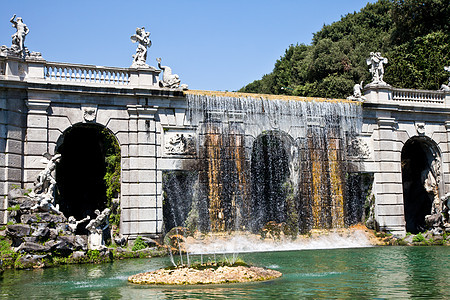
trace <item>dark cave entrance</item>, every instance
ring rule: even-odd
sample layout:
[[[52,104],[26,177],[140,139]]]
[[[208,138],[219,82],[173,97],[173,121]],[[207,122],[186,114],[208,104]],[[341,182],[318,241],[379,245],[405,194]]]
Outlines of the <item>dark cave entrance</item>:
[[[429,190],[425,187],[426,181],[435,180],[437,186],[439,172],[436,172],[436,167],[439,163],[438,155],[434,148],[427,140],[419,138],[412,138],[406,142],[402,150],[401,159],[404,208],[406,227],[406,231],[415,234],[426,230],[425,221],[425,216],[430,214],[434,197],[434,193]]]
[[[67,217],[72,216],[79,220],[89,215],[92,219],[96,217],[95,210],[97,209],[101,211],[107,207],[107,187],[105,181],[105,176],[107,168],[106,158],[108,151],[108,134],[111,135],[105,128],[99,125],[91,124],[79,124],[70,128],[63,133],[57,152],[62,155],[61,160],[56,169],[56,177],[58,189],[56,200],[60,207],[60,209]]]

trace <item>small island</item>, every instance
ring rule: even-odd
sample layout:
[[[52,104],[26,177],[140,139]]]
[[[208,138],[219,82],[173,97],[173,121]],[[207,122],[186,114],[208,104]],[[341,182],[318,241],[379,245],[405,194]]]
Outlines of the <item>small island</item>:
[[[208,263],[206,264],[199,264],[191,266],[186,265],[161,269],[154,271],[142,273],[130,276],[128,279],[129,282],[137,284],[162,285],[184,285],[207,284],[242,283],[245,282],[264,281],[274,279],[282,276],[282,273],[274,270],[258,267],[248,265],[244,263],[237,263],[230,265],[215,263]]]

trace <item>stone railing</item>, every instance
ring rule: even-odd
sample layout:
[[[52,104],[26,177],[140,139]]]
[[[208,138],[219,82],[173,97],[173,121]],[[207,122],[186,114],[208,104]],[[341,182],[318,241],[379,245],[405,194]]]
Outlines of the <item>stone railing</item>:
[[[420,90],[405,89],[395,88],[392,91],[392,99],[395,101],[421,102],[424,103],[445,103],[446,94],[442,91]]]
[[[128,85],[130,82],[130,72],[128,68],[103,67],[99,66],[62,63],[46,62],[44,68],[44,74],[45,80],[54,81],[59,81],[87,83],[110,85]]]

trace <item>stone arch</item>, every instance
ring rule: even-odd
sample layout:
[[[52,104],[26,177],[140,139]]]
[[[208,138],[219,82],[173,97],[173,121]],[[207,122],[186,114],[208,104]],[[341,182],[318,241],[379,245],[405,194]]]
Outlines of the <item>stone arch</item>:
[[[415,136],[406,141],[402,149],[401,156],[403,195],[404,212],[406,231],[413,233],[425,231],[425,216],[431,214],[432,204],[435,199],[439,200],[440,196],[441,168],[441,153],[436,143],[430,138],[423,136]]]
[[[58,191],[56,198],[56,202],[60,205],[60,209],[66,216],[74,216],[77,220],[88,216],[95,217],[94,211],[97,209],[102,210],[112,203],[108,203],[111,197],[115,198],[119,196],[117,190],[110,188],[107,192],[107,188],[112,185],[106,183],[105,175],[110,168],[111,164],[115,164],[117,159],[120,167],[120,153],[119,142],[112,132],[104,126],[96,123],[77,123],[65,130],[59,138],[56,145],[56,152],[62,155],[61,160],[56,170],[56,176]],[[120,190],[120,174],[115,174],[115,180]],[[118,154],[111,157],[111,151],[118,151]],[[114,150],[109,149],[114,146]]]
[[[290,207],[293,203],[288,203],[287,198],[289,193],[293,193],[293,188],[291,185],[298,183],[292,181],[291,177],[294,171],[292,167],[293,156],[295,155],[295,143],[291,136],[282,131],[274,130],[266,131],[256,137],[252,146],[252,150],[250,167],[251,191],[251,212],[252,218],[250,226],[253,231],[259,231],[267,222],[272,221],[279,223],[289,222],[289,211],[296,211],[297,207]],[[298,223],[297,219],[294,223]]]

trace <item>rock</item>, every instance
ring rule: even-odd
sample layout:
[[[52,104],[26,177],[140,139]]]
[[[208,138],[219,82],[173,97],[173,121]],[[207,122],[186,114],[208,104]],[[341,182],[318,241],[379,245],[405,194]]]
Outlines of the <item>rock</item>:
[[[142,241],[148,246],[146,247],[155,247],[159,245],[156,241],[150,238],[145,237],[141,237]]]
[[[33,214],[23,214],[21,217],[21,222],[25,224],[28,224],[37,223],[38,221],[37,215]]]
[[[50,228],[49,231],[49,239],[53,240],[57,238],[58,236],[58,231],[56,229],[52,228]]]
[[[83,251],[75,251],[74,253],[73,251],[72,258],[73,260],[77,261],[81,260],[86,257],[86,253]]]
[[[69,235],[73,235],[73,233],[70,229],[67,223],[58,223],[54,225],[58,233],[62,233],[62,234],[67,236]]]
[[[448,233],[450,232],[450,223],[445,223],[444,226],[444,231]]]
[[[40,222],[53,223],[63,223],[67,222],[67,218],[63,215],[57,215],[49,213],[38,213],[38,215],[40,215],[42,221]]]
[[[54,251],[57,245],[63,242],[58,242],[54,240],[51,240],[46,242],[45,241],[44,246],[49,247],[50,250],[53,251]]]
[[[35,232],[33,232],[32,236],[38,238],[38,240],[43,241],[47,240],[50,235],[50,231],[45,223],[41,223]]]
[[[430,228],[435,228],[440,226],[442,222],[442,215],[440,214],[433,214],[431,215],[426,215],[425,217],[425,221],[426,225]]]
[[[17,205],[17,204],[19,205],[21,210],[26,210],[28,211],[35,205],[37,201],[29,197],[25,196],[23,196],[12,199],[12,201],[10,197],[9,204],[11,207]]]
[[[406,236],[403,240],[404,242],[408,244],[412,244],[414,236],[415,235],[410,235]]]
[[[82,249],[82,250],[87,251],[88,247],[88,237],[85,235],[76,235],[75,237],[76,245]]]
[[[33,236],[29,237],[24,237],[23,240],[25,242],[29,242],[36,243],[38,242],[38,238]]]
[[[20,197],[24,197],[24,194],[28,192],[27,191],[23,189],[17,188],[12,188],[14,189],[10,189],[8,193],[8,198],[11,199],[16,199]]]
[[[62,215],[56,215],[48,213],[34,213],[32,214],[23,214],[21,217],[21,222],[26,224],[37,223],[55,223],[53,224],[67,222],[67,219]]]
[[[11,237],[14,238],[18,238],[30,235],[31,231],[31,227],[29,225],[17,224],[15,225],[7,225],[6,234]]]
[[[433,233],[431,231],[427,231],[427,232],[423,234],[423,237],[426,239],[424,240],[428,240],[432,238],[433,238]]]
[[[58,236],[56,241],[57,243],[58,244],[54,247],[56,250],[65,251],[72,251],[76,250],[77,247],[76,246],[75,236]]]
[[[15,263],[15,267],[25,269],[34,268],[41,268],[45,266],[43,259],[47,256],[43,255],[34,255],[28,254],[18,258]]]
[[[87,236],[81,236],[79,235],[75,236],[71,235],[73,236],[61,236],[57,237],[57,243],[58,243],[55,247],[55,249],[65,251],[87,250],[88,246]]]
[[[117,236],[119,237],[115,237],[114,240],[115,244],[120,246],[124,246],[127,242],[127,239],[123,236]]]
[[[37,243],[29,242],[23,242],[20,246],[15,249],[16,252],[48,252],[50,249],[50,247],[42,245]]]

